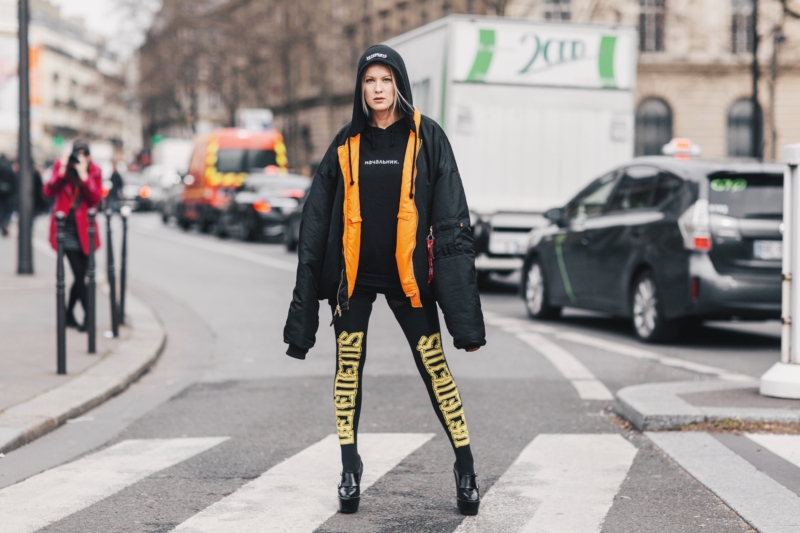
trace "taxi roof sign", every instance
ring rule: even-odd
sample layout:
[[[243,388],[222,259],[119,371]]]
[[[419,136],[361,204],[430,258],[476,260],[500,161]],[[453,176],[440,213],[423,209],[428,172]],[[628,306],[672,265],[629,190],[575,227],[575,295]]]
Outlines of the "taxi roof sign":
[[[672,155],[678,158],[688,158],[694,156],[701,156],[701,150],[700,146],[694,143],[689,138],[674,138],[662,147],[662,153],[665,155]]]

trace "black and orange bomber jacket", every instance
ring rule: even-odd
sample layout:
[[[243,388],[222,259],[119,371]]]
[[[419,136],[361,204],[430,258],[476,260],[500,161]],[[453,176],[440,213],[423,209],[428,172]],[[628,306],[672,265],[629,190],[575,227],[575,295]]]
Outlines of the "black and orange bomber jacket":
[[[414,109],[414,130],[410,133],[403,167],[401,201],[398,211],[397,250],[396,255],[402,288],[414,307],[438,303],[456,348],[463,349],[485,345],[485,329],[477,284],[469,210],[455,159],[447,137],[438,124]],[[288,354],[301,359],[314,344],[319,324],[319,300],[328,300],[341,313],[347,313],[349,298],[353,292],[358,269],[361,228],[358,182],[360,134],[348,137],[351,128],[349,123],[339,132],[320,164],[307,197],[301,221],[296,282],[284,332],[284,342],[290,345]],[[428,262],[426,240],[430,232],[434,239],[433,253],[434,273],[432,281],[428,285]]]

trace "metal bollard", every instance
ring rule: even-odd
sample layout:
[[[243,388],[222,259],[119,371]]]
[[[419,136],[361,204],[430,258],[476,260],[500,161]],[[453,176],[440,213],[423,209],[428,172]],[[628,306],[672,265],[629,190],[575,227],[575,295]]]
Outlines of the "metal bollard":
[[[106,217],[107,233],[107,276],[109,285],[112,333],[113,338],[119,337],[119,329],[117,300],[116,293],[116,281],[114,260],[111,223],[113,213],[111,209],[106,209],[105,213]]]
[[[65,290],[64,251],[64,238],[65,214],[60,211],[56,213],[57,233],[57,265],[56,280],[57,296],[56,300],[57,312],[57,373],[62,375],[67,373],[66,366],[66,313]]]
[[[126,296],[127,266],[127,227],[128,217],[131,213],[131,208],[128,206],[123,206],[120,210],[122,218],[123,229],[121,255],[120,277],[119,318],[119,323],[123,326],[126,322],[125,306]]]
[[[96,278],[95,247],[96,233],[95,220],[97,212],[96,208],[90,208],[88,212],[89,230],[88,228],[89,242],[89,250],[87,271],[88,281],[87,307],[85,321],[88,337],[88,354],[96,354]]]

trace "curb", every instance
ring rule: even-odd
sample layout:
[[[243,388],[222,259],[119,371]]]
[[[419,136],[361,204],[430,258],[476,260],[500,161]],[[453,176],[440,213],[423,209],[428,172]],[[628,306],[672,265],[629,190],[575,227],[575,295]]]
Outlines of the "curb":
[[[697,407],[678,396],[682,394],[748,388],[758,384],[757,379],[750,383],[736,383],[713,380],[647,384],[626,387],[618,391],[615,406],[616,413],[626,419],[640,431],[651,430],[665,430],[693,423],[711,422],[731,419],[752,422],[770,422],[795,423],[800,422],[800,411],[783,409],[712,407]]]
[[[128,293],[126,303],[126,319],[131,325],[128,341],[122,342],[108,355],[72,379],[31,399],[0,412],[0,453],[6,453],[33,441],[55,429],[70,419],[79,416],[123,391],[154,364],[165,347],[167,335],[155,315],[141,300]]]

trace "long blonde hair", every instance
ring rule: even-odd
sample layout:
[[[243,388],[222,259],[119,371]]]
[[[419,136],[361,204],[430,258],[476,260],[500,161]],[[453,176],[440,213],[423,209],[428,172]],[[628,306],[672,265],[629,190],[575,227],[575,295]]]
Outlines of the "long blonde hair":
[[[398,102],[402,105],[401,110],[407,111],[412,108],[411,104],[407,101],[399,90],[396,81],[397,75],[395,69],[384,63],[380,63],[388,67],[392,74],[391,79],[395,97],[394,98],[391,109],[393,115],[397,112]],[[361,80],[362,86],[362,108],[364,113],[367,118],[371,118],[371,109],[367,104],[364,92],[366,73],[366,68]]]

